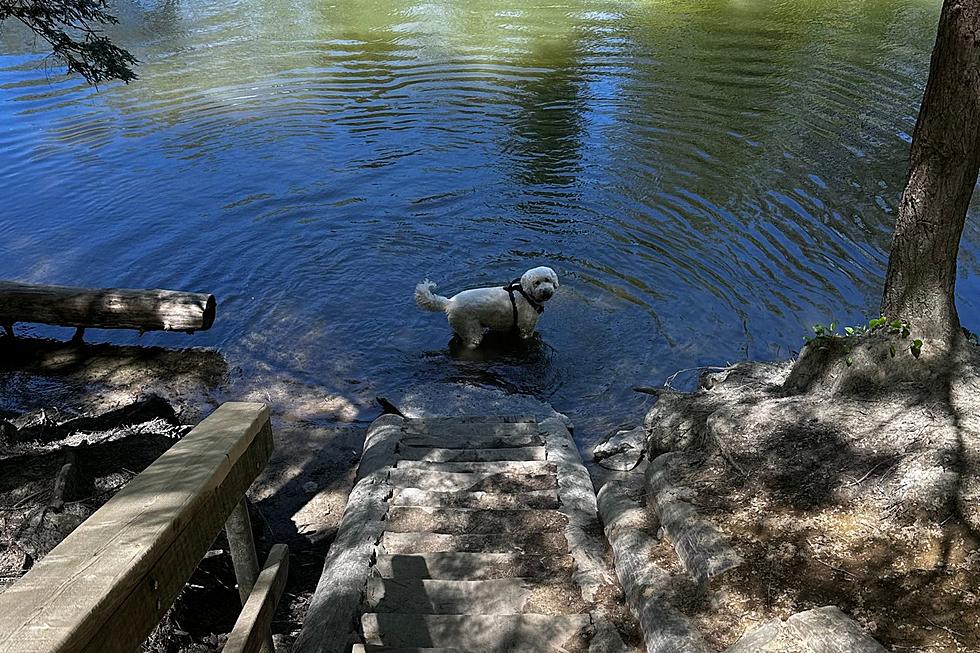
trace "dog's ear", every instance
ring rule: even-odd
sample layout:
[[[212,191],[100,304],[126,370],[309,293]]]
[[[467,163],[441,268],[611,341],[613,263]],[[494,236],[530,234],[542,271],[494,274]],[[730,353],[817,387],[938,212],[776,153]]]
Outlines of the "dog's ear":
[[[561,287],[560,286],[557,275],[553,270],[550,270],[550,276],[553,282],[555,288]]]

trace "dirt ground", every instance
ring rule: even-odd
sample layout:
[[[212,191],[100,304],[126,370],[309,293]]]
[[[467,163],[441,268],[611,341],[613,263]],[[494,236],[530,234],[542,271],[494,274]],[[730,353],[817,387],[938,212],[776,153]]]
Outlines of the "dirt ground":
[[[980,650],[980,545],[977,454],[979,441],[972,418],[963,419],[977,401],[975,375],[961,372],[943,383],[899,384],[889,393],[790,393],[782,386],[792,366],[746,363],[706,379],[706,388],[692,394],[665,394],[647,417],[650,458],[671,450],[682,452],[682,463],[670,468],[670,479],[689,502],[722,531],[745,562],[711,582],[705,593],[689,583],[679,583],[674,601],[719,651],[732,644],[745,632],[771,619],[826,605],[838,606],[887,648],[896,651],[963,652]],[[685,576],[666,537],[655,548],[654,562],[681,577]]]
[[[160,421],[118,430],[96,442],[86,441],[78,460],[84,482],[75,488],[64,509],[56,513],[46,509],[54,479],[65,460],[65,451],[92,436],[80,435],[54,442],[21,444],[0,440],[0,590],[17,580],[56,541],[95,510],[221,402],[241,398],[230,396],[227,365],[218,352],[200,349],[175,350],[99,344],[76,345],[46,340],[19,338],[13,342],[0,335],[0,420],[39,414],[54,423],[82,415],[100,414],[153,394],[164,398],[174,407],[180,427]],[[291,549],[290,577],[272,628],[277,645],[288,645],[295,637],[345,505],[362,445],[366,423],[330,427],[314,421],[318,414],[284,414],[273,401],[274,454],[249,493],[260,559],[274,543],[285,542]],[[145,651],[217,651],[240,610],[232,565],[223,536],[219,535],[158,631],[146,642]]]

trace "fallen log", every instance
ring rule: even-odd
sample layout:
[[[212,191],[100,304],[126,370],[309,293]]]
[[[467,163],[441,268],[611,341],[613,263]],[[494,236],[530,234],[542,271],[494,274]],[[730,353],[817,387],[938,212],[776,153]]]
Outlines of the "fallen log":
[[[79,328],[132,329],[142,331],[158,330],[191,332],[209,329],[215,320],[216,302],[213,295],[169,290],[96,289],[75,287],[37,285],[0,281],[0,324],[12,335],[12,324],[20,322],[38,323]]]
[[[51,423],[45,419],[36,419],[31,415],[31,422],[11,431],[7,428],[4,436],[7,442],[21,443],[30,441],[53,442],[67,437],[75,433],[99,433],[160,419],[175,426],[179,424],[175,411],[167,401],[156,395],[150,395],[131,404],[94,416],[82,416],[58,423]],[[18,426],[15,420],[10,426]]]

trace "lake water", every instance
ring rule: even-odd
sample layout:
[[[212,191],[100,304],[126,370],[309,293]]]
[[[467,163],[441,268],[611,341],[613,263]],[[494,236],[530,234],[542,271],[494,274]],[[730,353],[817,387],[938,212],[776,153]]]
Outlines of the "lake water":
[[[855,323],[876,312],[910,141],[934,38],[940,0],[795,1],[707,0],[525,2],[357,0],[144,1],[116,3],[121,25],[110,32],[141,59],[138,81],[92,89],[31,51],[30,40],[8,23],[0,42],[0,278],[94,286],[159,287],[215,292],[220,302],[215,328],[197,335],[91,332],[89,339],[219,348],[233,367],[229,396],[262,397],[301,407],[297,416],[320,421],[372,418],[374,397],[417,384],[466,381],[542,398],[573,418],[585,443],[642,414],[646,400],[629,389],[634,384],[660,384],[677,369],[790,356],[814,322]],[[464,360],[450,355],[445,319],[414,307],[412,287],[427,275],[445,292],[504,283],[541,263],[556,268],[564,285],[539,322],[540,342],[528,352]],[[964,325],[976,325],[980,316],[977,209],[964,234],[957,297]]]

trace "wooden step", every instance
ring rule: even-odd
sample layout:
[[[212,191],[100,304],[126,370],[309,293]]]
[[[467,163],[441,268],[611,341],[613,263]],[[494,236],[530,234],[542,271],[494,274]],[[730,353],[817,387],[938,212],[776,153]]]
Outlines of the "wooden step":
[[[364,600],[368,609],[377,612],[389,612],[415,614],[493,614],[504,615],[530,613],[553,615],[588,611],[577,588],[569,579],[564,582],[546,582],[542,579],[508,578],[485,580],[451,580],[371,577],[367,583]]]
[[[476,473],[487,474],[510,473],[534,475],[539,474],[555,474],[557,470],[556,464],[545,461],[534,460],[530,461],[480,461],[458,462],[435,462],[411,460],[398,460],[396,469],[417,469],[437,474],[449,472],[456,473]]]
[[[553,510],[520,509],[514,510],[493,510],[394,506],[389,509],[384,528],[389,532],[424,532],[454,534],[524,533],[529,532],[544,533],[561,532],[568,523],[568,518],[560,512]]]
[[[449,579],[481,580],[514,577],[543,577],[559,578],[568,575],[573,570],[573,559],[568,555],[524,555],[508,553],[468,553],[443,552],[439,553],[404,554],[379,554],[376,559],[375,572],[383,577]]]
[[[400,488],[395,490],[389,504],[393,506],[423,506],[453,508],[508,509],[532,508],[537,509],[558,509],[559,503],[556,490],[541,490],[518,493],[458,492],[437,492],[427,491],[416,488]]]
[[[533,415],[521,414],[493,414],[491,415],[435,415],[411,418],[406,418],[405,422],[415,425],[437,425],[450,423],[457,424],[500,424],[525,422],[536,423],[536,419]]]
[[[407,468],[395,468],[390,470],[389,481],[395,487],[412,487],[430,491],[450,491],[514,493],[557,488],[557,477],[553,474],[542,474],[536,475],[505,473],[456,473],[452,472],[432,473],[426,470]]]
[[[426,446],[412,446],[403,444],[396,453],[401,460],[413,460],[444,463],[449,462],[484,462],[508,460],[515,461],[542,461],[546,459],[546,449],[542,446],[535,446],[500,448],[468,448],[464,449]]]
[[[399,647],[391,647],[383,645],[359,644],[355,644],[352,648],[351,653],[468,653],[455,648],[439,648]]]
[[[405,420],[403,427],[405,432],[410,435],[421,434],[433,436],[442,436],[447,439],[471,437],[530,435],[535,435],[540,431],[537,422],[504,422],[465,423],[449,420],[441,422],[431,422],[427,424],[421,424],[416,420]]]
[[[513,553],[533,555],[567,554],[567,542],[563,533],[526,533],[479,535],[457,535],[433,533],[406,533],[384,532],[381,539],[381,546],[386,554],[406,554],[440,552]]]
[[[592,632],[591,620],[588,614],[554,616],[535,614],[509,615],[419,615],[388,613],[367,613],[362,616],[361,622],[366,643],[405,647],[410,646],[451,647],[488,653],[553,651],[586,651]]]
[[[461,436],[431,435],[423,433],[405,435],[401,440],[401,446],[445,448],[454,450],[477,449],[520,448],[544,445],[544,437],[536,433],[525,433],[513,435],[500,435],[490,434]]]

